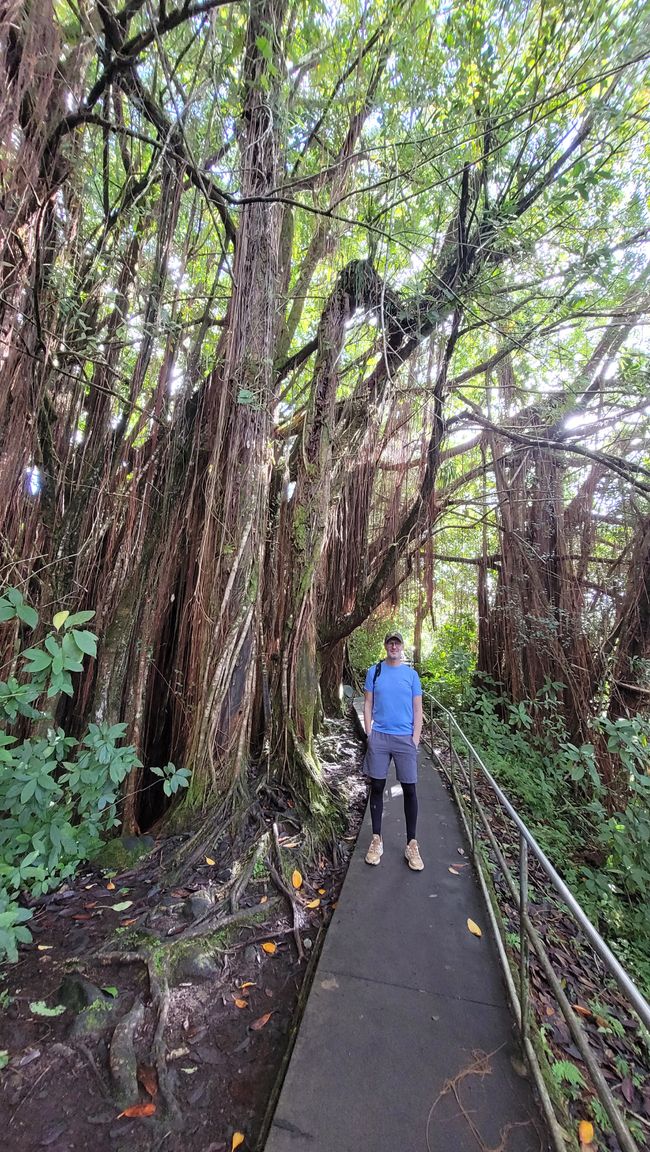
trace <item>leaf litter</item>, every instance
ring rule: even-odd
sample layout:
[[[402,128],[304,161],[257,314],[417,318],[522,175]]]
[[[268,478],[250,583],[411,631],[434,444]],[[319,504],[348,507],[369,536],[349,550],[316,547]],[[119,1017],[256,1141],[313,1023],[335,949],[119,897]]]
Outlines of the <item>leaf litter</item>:
[[[155,1128],[165,1120],[165,1101],[151,1054],[157,1017],[151,1002],[146,967],[137,960],[138,932],[141,926],[164,941],[187,928],[184,910],[199,891],[217,890],[232,868],[219,843],[208,846],[215,864],[206,866],[204,855],[176,886],[164,887],[165,867],[183,840],[178,836],[159,842],[157,852],[128,871],[108,875],[87,865],[73,883],[36,901],[32,923],[35,944],[21,949],[21,964],[10,970],[4,987],[10,1002],[0,1019],[0,1050],[6,1049],[10,1058],[1,1078],[0,1118],[13,1116],[11,1152],[33,1152],[53,1130],[61,1130],[66,1147],[108,1147],[114,1139],[127,1140],[129,1152],[150,1152]],[[242,903],[267,907],[266,925],[241,929],[227,950],[214,952],[215,974],[198,979],[188,976],[170,984],[165,1036],[165,1065],[170,1071],[184,1130],[168,1132],[164,1152],[202,1152],[210,1146],[229,1148],[234,1131],[242,1136],[242,1147],[254,1147],[291,1030],[306,965],[297,966],[289,912],[267,875],[251,881]],[[301,911],[319,895],[318,906],[305,911],[301,932],[307,927],[313,942],[334,908],[365,806],[366,790],[361,774],[351,774],[350,765],[360,761],[359,748],[346,720],[331,725],[341,746],[338,765],[331,769],[331,784],[340,787],[348,805],[348,837],[339,839],[337,865],[322,858],[310,866],[294,857],[293,871],[301,874],[300,890],[290,884]],[[113,1022],[99,1032],[77,1039],[70,1032],[76,1014],[68,1009],[59,1016],[40,1019],[29,1012],[28,1003],[40,1000],[54,1007],[63,976],[73,961],[76,971],[111,1006],[105,1015]],[[141,1099],[131,1099],[122,1111],[111,1102],[107,1055],[114,1025],[130,1011],[138,995],[145,1001],[144,1021],[133,1037]],[[304,837],[285,833],[282,852],[299,852]],[[139,911],[135,920],[124,921],[112,905],[127,902]],[[96,908],[83,910],[92,886],[103,898]],[[109,958],[121,951],[137,956],[127,964]],[[233,999],[246,1000],[247,1010],[233,1010]],[[92,960],[101,949],[110,957],[102,963]],[[237,989],[223,1005],[222,991]]]

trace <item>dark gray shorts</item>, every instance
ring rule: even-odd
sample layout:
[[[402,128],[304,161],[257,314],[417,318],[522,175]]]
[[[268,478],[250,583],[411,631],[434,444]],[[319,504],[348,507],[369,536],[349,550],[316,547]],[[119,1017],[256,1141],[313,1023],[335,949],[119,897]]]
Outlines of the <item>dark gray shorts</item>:
[[[378,732],[373,729],[368,740],[365,762],[365,772],[372,778],[385,780],[388,774],[391,755],[395,764],[397,778],[400,783],[417,783],[417,750],[412,735],[400,735]]]

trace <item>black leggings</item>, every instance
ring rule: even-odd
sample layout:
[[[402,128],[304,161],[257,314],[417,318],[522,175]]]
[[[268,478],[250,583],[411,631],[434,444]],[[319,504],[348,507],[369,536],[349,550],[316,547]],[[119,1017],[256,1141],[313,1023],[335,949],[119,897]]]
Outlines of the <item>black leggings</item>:
[[[401,784],[403,792],[407,842],[416,838],[416,832],[418,809],[416,784]],[[383,808],[383,798],[386,780],[371,778],[370,806],[373,834],[381,835]]]

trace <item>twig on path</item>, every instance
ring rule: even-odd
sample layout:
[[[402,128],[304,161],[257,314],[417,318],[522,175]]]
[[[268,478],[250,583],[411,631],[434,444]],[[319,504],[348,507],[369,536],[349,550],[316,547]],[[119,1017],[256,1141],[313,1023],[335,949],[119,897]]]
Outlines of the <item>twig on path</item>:
[[[491,1058],[506,1045],[502,1044],[488,1054],[481,1052],[473,1053],[474,1061],[455,1076],[446,1081],[431,1107],[428,1115],[426,1127],[426,1140],[428,1152],[432,1152],[429,1136],[429,1131],[434,1112],[439,1102],[448,1092],[452,1092],[459,1109],[466,1121],[470,1130],[482,1152],[506,1152],[508,1137],[510,1132],[513,1128],[530,1125],[531,1120],[514,1122],[507,1122],[501,1131],[499,1144],[492,1148],[486,1146],[475,1123],[460,1099],[459,1086],[466,1077],[473,1076],[483,1077],[492,1073]]]

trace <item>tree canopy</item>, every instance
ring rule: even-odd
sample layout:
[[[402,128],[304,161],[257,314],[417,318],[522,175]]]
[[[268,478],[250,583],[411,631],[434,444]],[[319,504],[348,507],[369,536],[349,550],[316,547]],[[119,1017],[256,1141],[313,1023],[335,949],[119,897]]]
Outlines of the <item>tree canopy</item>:
[[[2,68],[0,190],[0,475],[9,498],[0,513],[3,581],[24,586],[40,608],[96,609],[100,650],[75,699],[55,696],[51,712],[74,729],[88,718],[124,723],[145,764],[171,759],[192,769],[191,803],[240,793],[250,759],[267,763],[313,817],[325,811],[313,736],[322,704],[335,705],[349,636],[417,580],[421,621],[445,564],[477,571],[480,666],[517,698],[558,680],[568,725],[578,741],[612,673],[611,716],[646,703],[650,614],[638,599],[649,580],[648,338],[649,263],[648,12],[642,3],[499,3],[475,0],[440,8],[426,0],[393,3],[185,0],[180,4],[5,1],[0,7]],[[603,767],[615,793],[622,780],[610,762]]]

